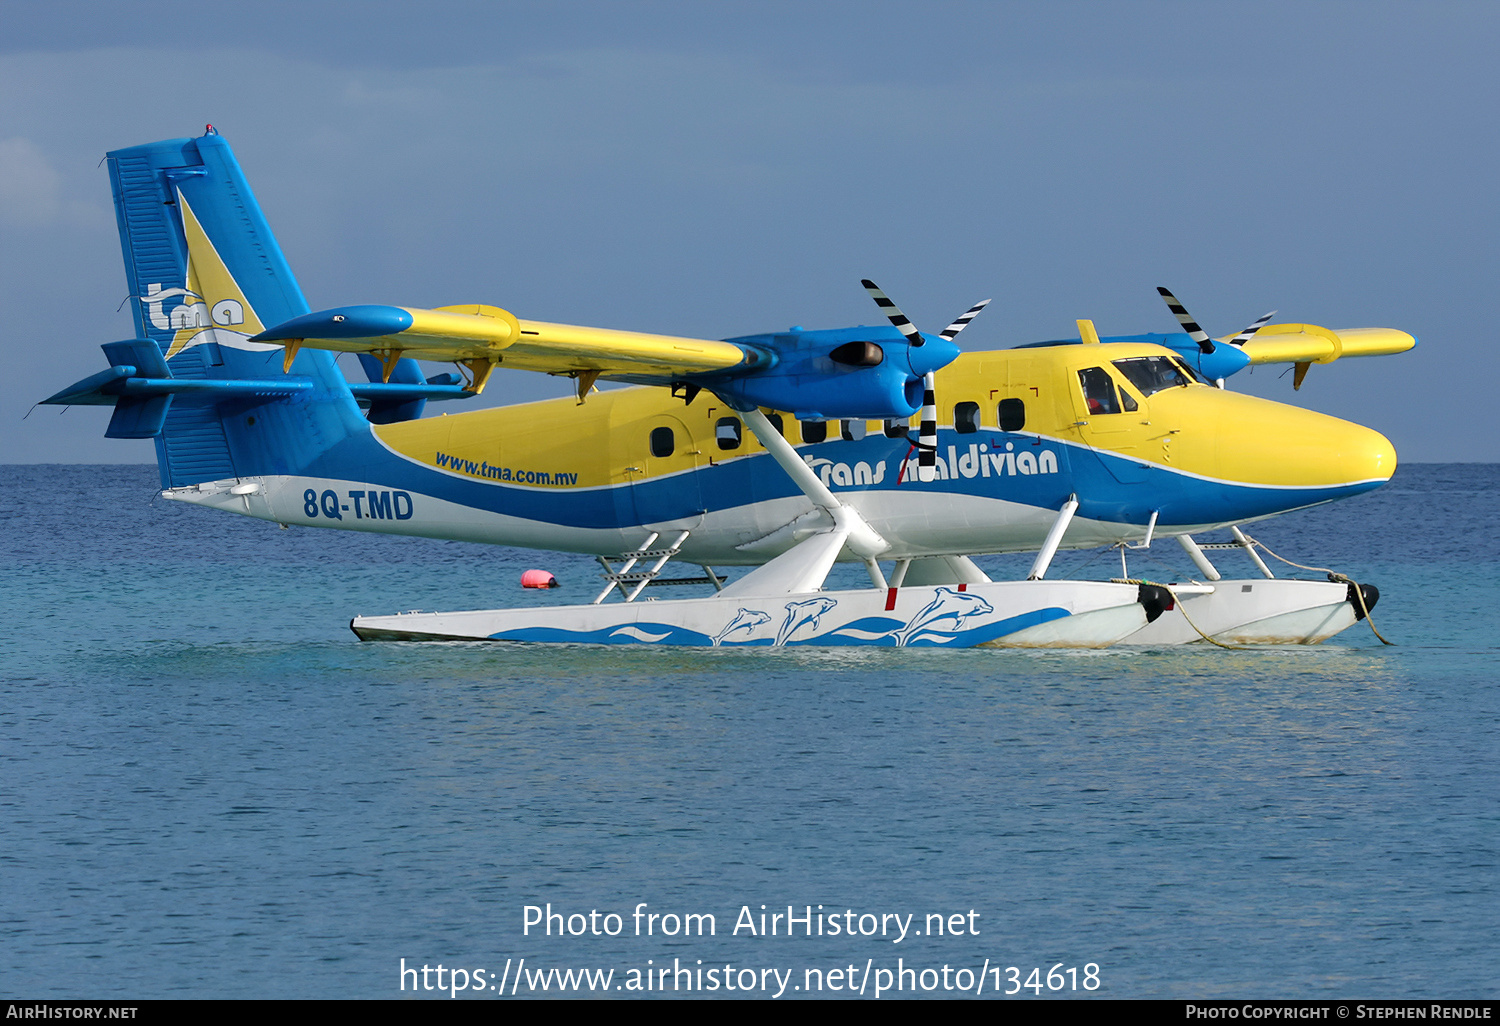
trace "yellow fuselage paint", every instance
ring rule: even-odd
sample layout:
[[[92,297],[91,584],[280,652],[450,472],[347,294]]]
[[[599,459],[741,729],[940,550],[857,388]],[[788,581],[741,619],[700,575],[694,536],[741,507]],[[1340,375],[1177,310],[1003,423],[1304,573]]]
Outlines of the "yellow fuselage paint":
[[[1318,487],[1388,479],[1397,464],[1393,447],[1379,432],[1325,415],[1200,384],[1167,388],[1145,397],[1112,364],[1113,360],[1171,354],[1150,344],[1100,344],[966,353],[936,376],[940,425],[953,426],[955,408],[962,403],[978,404],[980,431],[999,431],[998,403],[1018,398],[1026,404],[1024,432],[1121,455],[1198,477],[1240,484],[1275,487]],[[638,387],[600,391],[581,406],[572,399],[557,399],[375,427],[376,435],[394,452],[423,465],[476,479],[554,487],[607,487],[671,475],[760,453],[764,450],[746,428],[737,449],[721,449],[717,438],[720,421],[738,419],[734,411],[705,391],[689,406],[660,387]],[[1079,384],[1079,370],[1104,368],[1120,392],[1133,398],[1136,410],[1110,414],[1088,413]],[[672,429],[672,453],[661,457],[652,453],[651,433],[658,428]],[[783,413],[783,432],[794,445],[806,445],[805,427]],[[827,440],[839,439],[841,422],[827,423]],[[865,422],[868,434],[882,431],[882,421]]]

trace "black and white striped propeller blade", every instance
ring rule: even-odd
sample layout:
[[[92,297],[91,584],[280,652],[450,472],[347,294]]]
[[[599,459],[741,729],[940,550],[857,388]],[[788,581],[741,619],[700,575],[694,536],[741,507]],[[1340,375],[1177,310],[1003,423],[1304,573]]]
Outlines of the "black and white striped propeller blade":
[[[1278,311],[1273,310],[1258,319],[1235,336],[1229,340],[1229,344],[1239,348],[1253,336],[1275,316]]]
[[[919,479],[925,481],[935,478],[935,462],[937,441],[936,428],[936,408],[934,374],[924,375],[924,395],[919,440],[922,444],[919,460]],[[951,342],[991,300],[986,299],[973,306],[941,332],[939,336]],[[928,462],[934,464],[929,467]]]
[[[1186,310],[1180,302],[1170,291],[1163,287],[1158,287],[1157,290],[1179,322],[1183,329],[1198,346],[1202,353],[1209,354],[1214,351],[1214,343]]]
[[[924,343],[920,333],[906,316],[886,294],[874,283],[867,279],[862,279],[861,283],[884,314],[899,331],[904,335],[911,346],[920,348]]]
[[[936,421],[935,376],[929,372],[923,376],[923,398],[918,436],[918,479],[923,482],[936,480],[937,426]],[[883,291],[870,280],[863,279],[862,284],[878,306],[891,322],[905,337],[913,348],[923,345],[922,336],[910,320]],[[990,301],[986,299],[972,307],[946,328],[939,336],[950,343]]]
[[[937,442],[934,374],[928,372],[923,379],[923,401],[920,413],[920,423],[918,439],[918,479],[923,482],[929,482],[936,479],[936,456]],[[862,279],[862,284],[877,305],[890,321],[905,337],[912,347],[920,347],[925,343],[919,331],[893,301],[872,280]]]
[[[941,337],[951,342],[991,301],[987,298],[973,306],[940,333]]]

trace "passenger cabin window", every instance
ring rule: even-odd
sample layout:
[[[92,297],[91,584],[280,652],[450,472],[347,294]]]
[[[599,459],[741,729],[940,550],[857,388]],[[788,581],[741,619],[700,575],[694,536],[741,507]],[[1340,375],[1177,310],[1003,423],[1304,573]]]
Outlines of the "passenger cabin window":
[[[1153,356],[1113,361],[1114,365],[1142,395],[1149,398],[1153,394],[1164,389],[1188,385],[1192,382],[1170,358],[1163,356]]]
[[[1114,383],[1102,366],[1082,370],[1078,372],[1088,412],[1092,415],[1117,414],[1121,412]]]
[[[672,428],[663,426],[652,430],[650,434],[650,449],[653,456],[660,458],[671,456],[675,449],[675,437]]]
[[[776,413],[767,414],[767,419],[777,433],[784,436],[784,427],[782,417]]]
[[[957,433],[974,433],[980,428],[980,411],[979,404],[974,402],[959,402],[954,409],[954,425]]]
[[[1023,400],[1018,398],[1009,398],[1000,401],[998,408],[998,424],[1001,431],[1008,432],[1018,432],[1024,429],[1025,423],[1025,405]]]
[[[909,432],[909,426],[907,422],[899,419],[886,419],[883,424],[883,432],[886,438],[904,438],[908,436]]]
[[[809,444],[816,444],[824,442],[827,437],[828,429],[827,422],[823,420],[800,421],[800,431],[803,442]]]
[[[841,437],[845,440],[853,441],[862,440],[866,434],[866,422],[862,420],[840,420],[841,430]]]
[[[742,440],[742,424],[738,418],[730,417],[725,417],[717,420],[715,426],[715,436],[718,448],[722,450],[734,450],[740,447]]]

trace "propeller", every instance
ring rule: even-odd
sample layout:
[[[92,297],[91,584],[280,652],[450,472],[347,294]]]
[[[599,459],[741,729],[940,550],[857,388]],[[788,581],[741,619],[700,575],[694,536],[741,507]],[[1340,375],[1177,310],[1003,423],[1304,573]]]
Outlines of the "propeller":
[[[936,479],[937,428],[934,371],[928,370],[923,373],[923,397],[917,446],[919,450],[918,479],[924,483]],[[888,296],[872,281],[863,278],[862,284],[880,309],[907,340],[912,350],[922,347],[925,341],[921,333]],[[941,332],[939,337],[950,343],[991,300],[987,299],[974,305]]]
[[[1183,329],[1198,346],[1203,354],[1212,354],[1215,349],[1215,344],[1192,317],[1181,303],[1168,289],[1158,286],[1157,290],[1179,322]],[[1258,319],[1229,340],[1229,344],[1239,348],[1273,317],[1277,311],[1273,310]]]
[[[1157,290],[1177,319],[1183,330],[1197,345],[1202,356],[1208,356],[1216,353],[1216,344],[1197,323],[1177,298],[1168,289],[1158,286]],[[1242,350],[1243,345],[1273,318],[1277,311],[1273,310],[1259,318],[1230,339],[1227,343],[1236,351]],[[1223,388],[1223,377],[1240,368],[1232,366],[1215,375],[1218,387]]]

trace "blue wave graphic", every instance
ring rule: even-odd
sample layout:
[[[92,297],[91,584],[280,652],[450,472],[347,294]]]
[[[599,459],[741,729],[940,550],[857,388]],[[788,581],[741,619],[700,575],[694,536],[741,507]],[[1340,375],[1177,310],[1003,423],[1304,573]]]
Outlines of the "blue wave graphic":
[[[490,636],[494,640],[536,642],[559,644],[594,644],[603,645],[648,644],[713,647],[713,636],[679,626],[650,622],[618,624],[591,631],[546,627],[525,628],[499,632]],[[956,633],[938,630],[920,631],[907,640],[907,647],[935,647],[958,648],[979,645],[1027,628],[1070,616],[1069,612],[1058,606],[1029,612]],[[786,647],[807,645],[853,647],[897,647],[897,632],[906,626],[905,621],[879,616],[862,618],[813,637],[789,641]],[[725,638],[719,647],[771,647],[774,639],[764,638],[741,641]]]

